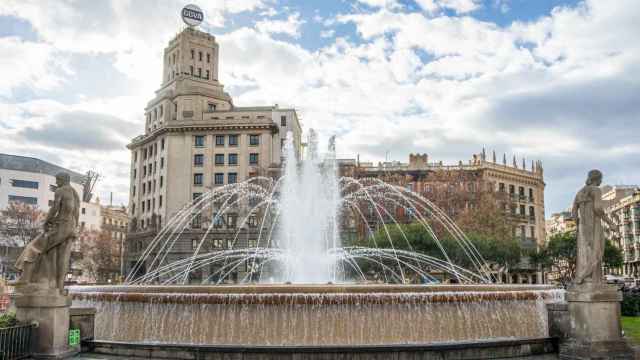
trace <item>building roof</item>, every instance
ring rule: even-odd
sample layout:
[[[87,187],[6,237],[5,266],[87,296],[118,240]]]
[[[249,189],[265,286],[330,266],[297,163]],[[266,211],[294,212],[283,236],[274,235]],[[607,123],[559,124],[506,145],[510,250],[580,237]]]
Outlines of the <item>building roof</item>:
[[[81,174],[37,158],[0,153],[0,169],[4,169],[18,171],[47,174],[53,176],[60,172],[65,172],[69,174],[72,182],[79,184],[84,183],[85,176]]]

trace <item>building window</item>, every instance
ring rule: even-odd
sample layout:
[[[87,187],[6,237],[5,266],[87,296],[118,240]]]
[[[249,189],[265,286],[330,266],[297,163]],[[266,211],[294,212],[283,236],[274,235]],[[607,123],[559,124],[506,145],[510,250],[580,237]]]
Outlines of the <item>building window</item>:
[[[257,217],[256,215],[251,215],[248,219],[248,225],[249,227],[254,228],[258,226],[258,222]]]
[[[529,216],[531,219],[535,219],[535,210],[533,206],[529,206]]]
[[[192,239],[192,250],[196,250],[198,245],[198,240],[196,239]]]
[[[192,75],[193,77],[194,73],[194,67],[192,66],[190,66],[190,75]]]
[[[194,59],[195,57],[195,52],[192,48],[191,50],[191,59]]]
[[[40,188],[39,187],[39,183],[35,181],[20,180],[16,179],[15,179],[10,180],[10,181],[13,187],[36,189]]]
[[[134,151],[133,154],[133,161],[136,162],[137,162],[137,151]]]
[[[220,228],[224,225],[224,221],[222,217],[218,215],[215,215],[213,221],[214,228]]]
[[[163,197],[164,196],[160,195],[158,201],[158,207],[160,208],[162,207]]]
[[[249,135],[249,145],[251,146],[255,146],[259,145],[260,141],[260,135]]]
[[[198,77],[202,77],[202,69],[200,68],[198,68]]]
[[[144,195],[146,192],[146,182],[143,182],[142,185],[142,194]]]
[[[210,55],[208,52],[206,55],[206,62],[209,63],[210,61]]]
[[[194,157],[194,166],[198,166],[199,167],[203,166],[204,162],[204,155],[202,154],[195,154]]]
[[[234,153],[230,153],[232,154],[228,154],[228,165],[238,165],[238,155]]]
[[[136,179],[137,175],[137,169],[133,169],[132,174],[133,179]]]
[[[227,227],[230,228],[235,228],[237,224],[237,214],[233,214],[233,213],[227,215]]]
[[[232,184],[237,182],[237,173],[228,173],[228,184]]]
[[[509,192],[510,194],[514,194],[515,192],[515,186],[513,185],[509,185]]]
[[[159,108],[159,116],[162,117],[163,115],[163,105],[161,104]]]
[[[201,173],[197,173],[195,174],[194,175],[194,185],[202,185],[203,183],[203,174]]]
[[[519,207],[520,213],[520,215],[524,217],[525,215],[525,207],[524,205],[520,205]]]
[[[225,136],[223,135],[216,135],[215,139],[216,145],[217,146],[224,146],[225,144]]]
[[[163,137],[161,140],[161,151],[164,150],[165,146],[165,140]]]
[[[282,115],[280,121],[281,119],[281,126],[286,127],[287,125],[287,123],[286,116]]]
[[[220,185],[224,184],[224,174],[222,173],[215,173],[214,180],[214,182],[216,185]]]
[[[163,169],[164,167],[164,158],[163,156],[160,160],[160,169]]]
[[[229,146],[238,146],[238,135],[229,135]]]
[[[224,165],[224,154],[215,154],[215,165]]]
[[[503,183],[499,183],[499,186],[498,191],[504,193],[505,191],[505,184]]]
[[[249,156],[249,164],[252,165],[257,165],[259,160],[259,154],[257,153],[251,153]]]
[[[163,176],[160,176],[159,187],[162,188],[163,186]]]
[[[205,146],[205,136],[201,135],[196,135],[195,137],[194,135],[194,140],[196,148],[197,147],[201,147]]]
[[[198,54],[199,55],[199,59],[197,60],[202,61],[202,53],[200,50]]]
[[[194,201],[198,199],[203,194],[199,192],[196,192],[192,194],[192,200],[194,200]]]
[[[208,102],[207,107],[208,112],[214,112],[216,109],[216,105],[213,103],[209,103]],[[207,79],[208,77],[208,70],[207,72]]]
[[[35,197],[20,196],[14,195],[10,195],[8,196],[9,202],[24,203],[22,204],[33,205],[37,205],[37,198]]]
[[[207,79],[208,81],[210,74],[209,70],[206,70],[205,75],[205,79]]]
[[[529,188],[529,201],[533,202],[534,200],[534,195],[533,188]]]
[[[136,187],[137,186],[133,185],[132,190],[132,196],[135,196],[136,194]]]

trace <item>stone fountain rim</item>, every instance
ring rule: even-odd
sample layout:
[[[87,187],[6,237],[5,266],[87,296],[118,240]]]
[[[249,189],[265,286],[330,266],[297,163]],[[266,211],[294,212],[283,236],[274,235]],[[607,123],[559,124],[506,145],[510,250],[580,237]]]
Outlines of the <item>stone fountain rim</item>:
[[[429,293],[452,292],[499,292],[559,290],[562,288],[552,285],[506,284],[457,284],[435,285],[410,285],[388,284],[244,284],[240,285],[234,284],[232,285],[79,285],[67,287],[71,293],[152,293],[175,294],[313,294],[322,294],[385,293]]]

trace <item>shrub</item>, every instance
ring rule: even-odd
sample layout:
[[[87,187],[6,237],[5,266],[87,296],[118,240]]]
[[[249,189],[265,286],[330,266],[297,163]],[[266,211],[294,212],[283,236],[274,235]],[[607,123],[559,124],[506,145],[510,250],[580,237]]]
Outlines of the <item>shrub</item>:
[[[640,316],[640,290],[634,289],[623,289],[623,300],[621,306],[621,312],[623,316]]]
[[[7,312],[7,313],[0,314],[0,328],[4,328],[14,326],[17,324],[17,320],[15,314],[11,312]]]

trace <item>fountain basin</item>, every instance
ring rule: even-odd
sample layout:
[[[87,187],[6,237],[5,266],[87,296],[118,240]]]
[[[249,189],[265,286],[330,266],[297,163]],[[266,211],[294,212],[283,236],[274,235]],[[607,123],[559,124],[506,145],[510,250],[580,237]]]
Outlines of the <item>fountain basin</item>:
[[[549,334],[546,304],[563,300],[564,292],[551,286],[512,285],[294,285],[169,286],[80,286],[69,288],[76,306],[91,306],[97,309],[95,340],[140,343],[263,346],[351,346],[448,343],[485,341],[490,340],[547,338]]]

